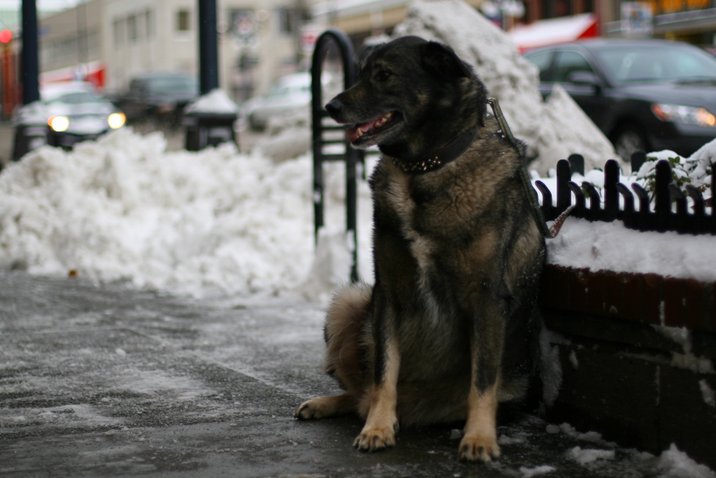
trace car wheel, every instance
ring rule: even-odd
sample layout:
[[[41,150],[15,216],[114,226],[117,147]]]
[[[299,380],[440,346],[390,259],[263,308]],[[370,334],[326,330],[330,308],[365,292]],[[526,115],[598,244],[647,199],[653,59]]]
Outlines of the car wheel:
[[[617,154],[625,161],[629,161],[633,153],[639,151],[648,152],[649,146],[644,133],[637,125],[627,125],[620,128],[614,136],[613,139],[613,144]]]

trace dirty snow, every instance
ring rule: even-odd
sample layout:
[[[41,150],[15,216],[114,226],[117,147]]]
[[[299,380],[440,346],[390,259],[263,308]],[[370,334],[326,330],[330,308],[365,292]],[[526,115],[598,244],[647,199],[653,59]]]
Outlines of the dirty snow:
[[[661,477],[668,478],[716,478],[716,473],[707,467],[699,464],[694,461],[676,447],[673,443],[669,449],[664,451],[660,456],[658,462],[658,468]]]
[[[179,294],[204,295],[214,293],[236,294],[273,293],[295,289],[308,280],[314,256],[310,178],[311,164],[307,155],[277,164],[265,156],[240,154],[230,145],[197,153],[167,152],[165,139],[159,134],[141,136],[126,128],[95,142],[80,144],[70,153],[44,146],[8,168],[0,176],[0,269],[23,270],[39,274],[74,274],[100,282],[127,281],[137,286],[169,290]],[[327,224],[340,230],[343,224],[342,169],[336,164],[326,166]],[[371,220],[367,184],[361,184],[362,222]],[[369,250],[369,237],[364,226],[363,250]],[[370,269],[369,262],[363,267],[366,277]]]
[[[613,460],[615,456],[614,450],[606,450],[590,448],[581,448],[579,445],[567,451],[567,456],[581,465],[587,465],[600,460]]]
[[[659,233],[655,232],[639,232],[625,228],[621,222],[590,222],[584,219],[568,218],[557,237],[547,241],[549,262],[556,265],[593,270],[609,270],[619,272],[646,273],[654,273],[676,278],[692,278],[708,282],[716,281],[716,248],[714,248],[714,237],[709,235],[683,235],[672,232]]]
[[[519,472],[523,478],[532,478],[532,477],[545,475],[556,471],[555,467],[547,465],[542,465],[534,467],[520,467]]]
[[[234,114],[238,113],[238,107],[228,96],[222,89],[214,89],[208,93],[199,97],[198,99],[188,105],[185,111],[191,113],[199,113]]]
[[[699,385],[700,389],[704,403],[711,407],[716,407],[716,396],[714,391],[709,385],[707,381],[704,379],[699,381]]]

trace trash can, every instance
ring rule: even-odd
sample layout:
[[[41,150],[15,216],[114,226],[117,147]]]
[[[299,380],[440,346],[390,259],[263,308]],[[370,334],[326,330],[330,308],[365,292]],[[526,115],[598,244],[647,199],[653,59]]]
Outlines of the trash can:
[[[13,122],[15,126],[12,159],[16,161],[29,152],[42,146],[48,144],[48,133],[47,114],[43,107],[38,101],[21,107],[16,113]]]
[[[190,111],[185,113],[183,122],[186,129],[185,144],[185,149],[189,151],[198,151],[210,146],[216,146],[222,143],[229,142],[237,143],[234,125],[237,118],[237,113],[226,113],[198,111]]]

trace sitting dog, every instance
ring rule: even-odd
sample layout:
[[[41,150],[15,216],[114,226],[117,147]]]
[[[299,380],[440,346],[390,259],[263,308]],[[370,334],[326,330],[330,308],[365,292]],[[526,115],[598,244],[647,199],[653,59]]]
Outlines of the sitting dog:
[[[331,100],[325,108],[336,121],[347,125],[347,136],[355,147],[379,146],[382,156],[371,177],[374,212],[373,244],[375,285],[353,285],[339,291],[328,310],[325,331],[327,347],[326,371],[338,380],[345,393],[306,401],[294,412],[297,419],[315,419],[356,412],[366,421],[353,446],[370,452],[393,446],[398,425],[466,421],[458,452],[463,461],[489,461],[500,456],[495,429],[498,401],[524,398],[530,380],[536,376],[539,318],[536,309],[538,283],[544,260],[544,238],[524,176],[524,165],[519,145],[508,140],[494,116],[488,116],[486,89],[470,68],[448,46],[409,35],[375,47],[363,59],[357,83]]]

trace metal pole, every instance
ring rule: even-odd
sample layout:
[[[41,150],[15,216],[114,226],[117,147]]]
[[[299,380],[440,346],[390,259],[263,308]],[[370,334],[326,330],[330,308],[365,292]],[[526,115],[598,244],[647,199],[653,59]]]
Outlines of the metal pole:
[[[219,86],[218,63],[217,15],[216,0],[198,0],[199,24],[199,55],[200,63],[199,67],[200,79],[200,91],[202,95],[208,93]]]
[[[22,88],[23,104],[26,105],[39,100],[39,79],[38,28],[36,3],[35,0],[22,0],[22,31],[21,68]]]

